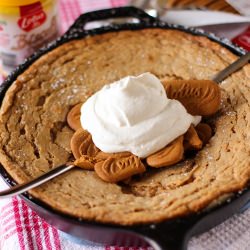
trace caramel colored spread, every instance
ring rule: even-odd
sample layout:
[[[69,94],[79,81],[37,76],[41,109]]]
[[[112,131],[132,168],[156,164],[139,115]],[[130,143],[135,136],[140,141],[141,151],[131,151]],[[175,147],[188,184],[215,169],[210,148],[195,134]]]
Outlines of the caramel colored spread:
[[[161,79],[172,80],[208,79],[238,58],[228,50],[204,37],[195,36],[174,30],[146,29],[145,30],[113,32],[66,43],[53,50],[40,58],[21,74],[9,89],[4,99],[0,112],[0,162],[15,180],[20,183],[30,180],[73,158],[70,146],[70,141],[74,132],[67,124],[67,114],[72,107],[85,100],[104,85],[130,75],[138,75],[144,72],[151,72]],[[196,156],[168,168],[152,169],[141,174],[135,179],[127,180],[125,184],[108,183],[101,180],[94,171],[86,171],[76,168],[31,191],[31,194],[56,210],[82,219],[126,225],[157,222],[194,213],[203,209],[217,199],[229,193],[243,189],[250,180],[250,147],[249,143],[250,129],[249,109],[250,105],[250,65],[245,66],[221,83],[221,105],[216,115],[209,118],[206,122],[212,126],[215,133],[203,149]],[[128,159],[135,164],[140,168],[136,159]],[[203,134],[206,128],[202,127],[197,133]],[[115,166],[118,162],[112,161]]]

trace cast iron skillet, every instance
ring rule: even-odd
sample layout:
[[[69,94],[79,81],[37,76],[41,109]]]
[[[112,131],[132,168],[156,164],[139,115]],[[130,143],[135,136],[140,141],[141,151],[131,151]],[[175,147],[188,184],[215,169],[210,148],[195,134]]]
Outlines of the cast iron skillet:
[[[33,198],[26,193],[20,196],[34,210],[49,223],[61,230],[65,232],[85,240],[109,245],[126,246],[141,246],[149,244],[156,249],[186,249],[188,241],[190,237],[204,232],[220,223],[235,213],[239,212],[250,200],[250,189],[246,189],[238,193],[233,195],[233,197],[215,208],[192,215],[184,218],[171,220],[157,224],[130,226],[120,226],[84,221],[64,215],[54,210],[47,205]],[[200,30],[164,23],[150,16],[141,10],[133,7],[124,7],[113,9],[101,10],[81,15],[63,36],[47,46],[40,50],[29,58],[12,73],[0,87],[0,105],[7,90],[14,80],[38,58],[62,44],[71,40],[108,32],[124,30],[135,30],[149,28],[174,29],[180,30],[194,35],[205,36],[227,48],[235,54],[239,56],[245,54],[244,50],[231,44],[228,40],[218,38],[211,34],[206,34]],[[138,19],[139,23],[127,23],[110,25],[105,27],[89,30],[85,30],[86,23],[93,21],[119,17],[133,17]],[[6,182],[10,185],[15,185],[15,181],[8,174],[1,165],[0,167],[0,173]]]

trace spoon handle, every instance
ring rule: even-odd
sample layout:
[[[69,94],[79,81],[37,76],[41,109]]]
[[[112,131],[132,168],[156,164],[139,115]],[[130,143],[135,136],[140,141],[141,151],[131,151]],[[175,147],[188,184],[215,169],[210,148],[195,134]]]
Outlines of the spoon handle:
[[[249,62],[250,58],[250,52],[248,52],[233,63],[231,64],[227,67],[212,77],[212,80],[218,83],[222,81],[227,77],[242,67]]]
[[[8,189],[9,190],[0,191],[0,199],[2,198],[6,198],[11,197],[15,195],[17,195],[27,191],[40,185],[63,173],[64,173],[75,167],[74,165],[70,164],[71,165],[63,164],[36,178],[30,181],[23,184],[16,185]]]

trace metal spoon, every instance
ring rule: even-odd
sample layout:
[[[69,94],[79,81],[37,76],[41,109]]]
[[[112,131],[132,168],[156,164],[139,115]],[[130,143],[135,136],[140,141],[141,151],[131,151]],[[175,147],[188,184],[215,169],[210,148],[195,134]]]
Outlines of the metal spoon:
[[[221,71],[214,75],[211,79],[212,80],[218,83],[222,81],[227,77],[238,70],[239,69],[243,67],[243,66],[249,62],[250,58],[250,52],[247,52],[246,54],[242,56],[237,60],[231,64]]]
[[[5,198],[20,194],[38,186],[62,174],[70,170],[75,167],[73,163],[69,164],[66,164],[59,166],[44,174],[36,178],[29,182],[23,184],[19,184],[6,190],[0,192],[0,198]],[[220,82],[233,73],[245,65],[250,59],[250,52],[248,52],[237,60],[221,71],[210,79],[218,83]]]
[[[66,172],[75,167],[73,164],[63,164],[36,178],[28,182],[23,184],[19,184],[12,187],[7,190],[5,190],[0,192],[0,198],[5,198],[12,197],[12,196],[20,194],[38,186],[54,178],[55,177],[60,175]]]
[[[166,13],[166,0],[131,0],[130,2],[129,0],[129,5],[134,6],[138,8],[142,9],[150,15],[154,17],[160,18],[162,16]]]

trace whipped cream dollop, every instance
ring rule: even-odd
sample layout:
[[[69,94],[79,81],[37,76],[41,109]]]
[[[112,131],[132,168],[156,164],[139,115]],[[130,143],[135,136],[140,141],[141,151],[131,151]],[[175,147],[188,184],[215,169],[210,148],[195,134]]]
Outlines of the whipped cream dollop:
[[[184,107],[178,100],[168,99],[163,86],[158,78],[150,73],[145,73],[138,76],[129,76],[113,83],[105,86],[93,95],[82,105],[80,118],[82,127],[89,131],[96,146],[104,152],[111,153],[128,151],[138,156],[143,158],[159,150],[187,131],[191,124],[197,125],[200,121],[202,117],[189,115]]]

